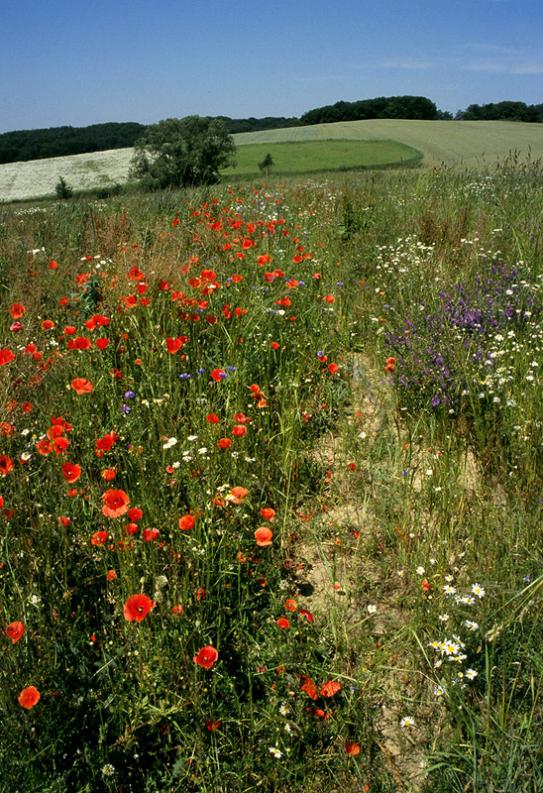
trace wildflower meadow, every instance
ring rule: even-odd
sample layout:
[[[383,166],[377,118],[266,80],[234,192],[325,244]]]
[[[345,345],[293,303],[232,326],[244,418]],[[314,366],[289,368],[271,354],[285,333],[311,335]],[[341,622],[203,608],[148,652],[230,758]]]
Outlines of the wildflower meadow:
[[[412,169],[228,183],[204,189],[0,206],[0,618],[1,790],[25,792],[130,793],[366,792],[543,791],[541,619],[542,615],[543,343],[543,165],[511,156],[497,167]]]

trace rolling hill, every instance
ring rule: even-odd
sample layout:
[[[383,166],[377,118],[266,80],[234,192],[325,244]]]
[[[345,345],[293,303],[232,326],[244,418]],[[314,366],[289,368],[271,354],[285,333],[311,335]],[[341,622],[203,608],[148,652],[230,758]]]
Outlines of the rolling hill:
[[[363,121],[342,122],[238,134],[234,136],[237,145],[295,143],[314,141],[385,141],[391,145],[389,163],[398,162],[398,143],[410,147],[423,154],[422,165],[457,164],[467,166],[491,166],[514,150],[522,159],[530,155],[534,158],[543,157],[543,125],[500,121],[430,121],[374,119]],[[126,181],[133,149],[118,149],[103,152],[0,165],[0,201],[10,201],[52,195],[59,177],[63,176],[74,189],[94,189]],[[367,167],[387,165],[387,159],[381,155],[372,161],[367,149],[359,163],[350,156],[343,167]],[[327,165],[329,148],[325,144],[322,148],[323,170],[338,168],[337,162]],[[304,172],[303,164],[296,172]],[[312,163],[310,171],[314,171],[316,166]]]

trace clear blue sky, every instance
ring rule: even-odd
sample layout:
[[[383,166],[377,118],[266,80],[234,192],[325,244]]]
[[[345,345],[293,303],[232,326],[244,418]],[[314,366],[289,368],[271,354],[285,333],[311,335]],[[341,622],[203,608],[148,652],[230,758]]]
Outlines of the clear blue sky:
[[[543,0],[267,0],[206,0],[4,0],[0,0],[0,131],[71,124],[77,126],[108,121],[137,121],[145,123],[191,114],[232,116],[299,115],[314,107],[344,99],[349,101],[382,95],[409,94],[429,96],[440,108],[454,112],[470,104],[513,99],[534,103],[543,102]]]

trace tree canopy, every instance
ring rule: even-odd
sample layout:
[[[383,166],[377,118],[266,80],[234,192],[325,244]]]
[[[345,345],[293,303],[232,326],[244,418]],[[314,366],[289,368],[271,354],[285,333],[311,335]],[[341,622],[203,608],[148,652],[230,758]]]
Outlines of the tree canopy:
[[[218,182],[220,169],[232,164],[234,160],[235,146],[233,139],[227,132],[223,120],[193,115],[178,119],[174,118],[166,119],[147,127],[145,133],[135,144],[135,152],[131,166],[131,176],[140,179],[143,185],[151,188],[193,186]]]
[[[300,120],[302,124],[311,124],[344,121],[362,120],[376,118],[418,119],[429,120],[436,119],[437,109],[436,104],[425,96],[404,96],[380,97],[351,102],[343,101],[313,109],[302,115]]]
[[[132,147],[136,139],[144,133],[145,126],[134,122],[118,123],[113,122],[82,127],[65,126],[25,131],[13,131],[0,134],[0,163],[31,160],[128,147]]]

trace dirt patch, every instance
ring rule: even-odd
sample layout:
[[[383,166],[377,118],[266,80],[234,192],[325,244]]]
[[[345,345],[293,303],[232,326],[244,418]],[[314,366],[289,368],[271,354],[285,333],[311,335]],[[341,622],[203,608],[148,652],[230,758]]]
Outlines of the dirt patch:
[[[338,642],[346,642],[353,647],[370,647],[362,664],[373,672],[381,715],[376,724],[379,745],[387,768],[400,793],[416,793],[422,788],[426,773],[426,757],[431,738],[420,725],[431,723],[418,703],[430,699],[423,690],[429,686],[416,670],[417,660],[409,654],[410,641],[403,639],[410,617],[403,597],[402,580],[391,577],[390,570],[395,568],[395,559],[389,559],[379,565],[371,553],[380,536],[380,527],[369,497],[361,499],[353,482],[352,463],[346,439],[356,437],[363,441],[363,449],[370,449],[384,431],[399,435],[393,394],[382,373],[376,372],[363,354],[357,353],[352,360],[352,401],[336,434],[330,433],[321,437],[312,452],[313,460],[332,473],[324,500],[331,505],[306,528],[301,528],[302,540],[296,552],[304,561],[297,574],[299,591],[306,607],[336,632]],[[463,475],[467,486],[476,482],[475,461],[468,457]],[[401,726],[406,713],[413,714],[414,726]],[[397,460],[389,461],[391,476],[397,475]]]

